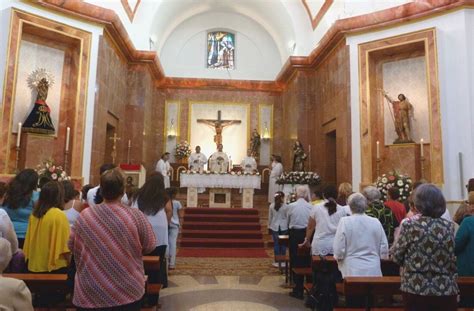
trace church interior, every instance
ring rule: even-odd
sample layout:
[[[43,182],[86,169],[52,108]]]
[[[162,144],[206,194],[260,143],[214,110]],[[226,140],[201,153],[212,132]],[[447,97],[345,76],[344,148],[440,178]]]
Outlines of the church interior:
[[[2,140],[0,155],[0,261],[9,258],[5,266],[0,262],[0,309],[13,310],[331,310],[471,310],[474,306],[474,25],[474,0],[5,0],[0,3],[0,121]],[[425,236],[442,229],[450,232],[433,238],[436,250],[450,249],[446,257],[453,261],[453,270],[446,269],[446,279],[453,279],[453,292],[407,293],[411,257],[400,260],[402,243],[416,234],[407,228],[424,217],[430,218]],[[351,241],[341,230],[359,212],[377,218],[383,229],[376,261],[380,272],[347,268]],[[139,281],[140,299],[136,301],[101,268],[91,267],[94,253],[103,253],[111,269],[122,264],[120,280],[129,285]],[[144,251],[147,239],[140,237],[138,256],[126,250],[137,230],[119,226],[127,216],[139,223],[137,236],[153,229],[154,252]],[[6,292],[8,278],[25,284],[23,303],[15,307]],[[443,300],[441,309],[413,307],[417,300],[427,296],[457,297],[452,305]],[[46,216],[70,221],[64,238],[47,226]],[[96,230],[97,240],[125,241],[120,247],[112,242],[93,246],[87,230]],[[121,180],[120,199],[116,202],[109,198],[115,179]],[[378,235],[368,230],[357,234],[367,244]],[[105,280],[86,290],[86,281],[94,275]],[[98,217],[108,208],[120,221]],[[329,281],[332,290],[325,291],[323,280],[329,276],[338,280]],[[57,243],[63,243],[63,248],[54,259],[52,249]],[[443,204],[443,211],[435,216],[424,209],[437,208]],[[373,200],[379,201],[381,210],[371,213]],[[40,268],[43,256],[49,256],[47,269]],[[364,199],[366,211],[355,212]],[[57,208],[65,210],[60,216],[52,213]],[[344,248],[336,241],[344,234]],[[328,250],[320,250],[331,236]],[[36,180],[29,191],[27,179]]]

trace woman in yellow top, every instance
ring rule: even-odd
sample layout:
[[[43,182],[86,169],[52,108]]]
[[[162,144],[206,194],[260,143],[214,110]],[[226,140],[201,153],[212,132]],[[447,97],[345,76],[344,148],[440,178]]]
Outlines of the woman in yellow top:
[[[39,198],[30,217],[26,234],[24,248],[23,250],[28,264],[28,270],[31,272],[54,273],[66,273],[67,269],[70,251],[67,246],[70,233],[70,228],[68,220],[62,209],[64,204],[64,190],[61,183],[57,182],[49,182],[42,187]]]

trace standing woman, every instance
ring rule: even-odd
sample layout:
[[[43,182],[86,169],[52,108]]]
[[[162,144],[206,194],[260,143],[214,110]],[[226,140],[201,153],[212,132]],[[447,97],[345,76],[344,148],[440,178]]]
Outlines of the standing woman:
[[[38,175],[34,169],[25,169],[13,178],[9,185],[3,205],[4,210],[6,211],[12,222],[18,239],[18,247],[23,248],[26,233],[28,225],[28,221],[34,206],[39,197],[39,193],[36,191],[38,183]]]
[[[38,202],[36,204],[30,217],[25,239],[24,250],[29,272],[56,273],[66,273],[69,259],[69,250],[67,245],[70,233],[70,229],[68,220],[62,209],[64,205],[64,191],[61,183],[57,182],[48,182],[41,190]]]
[[[277,155],[273,155],[272,157],[271,172],[269,178],[269,186],[268,201],[269,203],[273,203],[276,192],[280,189],[277,183],[277,179],[280,177],[283,172],[283,167],[281,157]]]
[[[418,187],[414,194],[414,205],[421,215],[418,219],[404,222],[401,229],[400,237],[391,250],[393,259],[402,268],[401,281],[401,289],[406,310],[426,311],[430,310],[453,311],[457,309],[457,296],[459,291],[456,280],[457,276],[454,235],[454,223],[441,217],[446,210],[446,201],[440,189],[431,184],[423,184]]]
[[[279,235],[288,235],[288,230],[287,207],[284,201],[285,197],[284,192],[278,191],[275,195],[274,203],[271,203],[269,208],[268,225],[268,229],[270,230],[274,244],[274,256],[282,255],[286,255],[286,245],[279,245]],[[278,263],[275,259],[275,263],[273,265],[278,267]]]
[[[171,221],[168,228],[169,234],[168,238],[169,256],[169,269],[171,270],[175,269],[176,261],[176,252],[177,240],[179,232],[180,224],[180,217],[182,218],[184,215],[184,211],[182,207],[181,202],[175,199],[177,192],[177,188],[174,187],[167,189],[169,199],[172,203],[172,216]]]
[[[64,211],[71,227],[73,227],[75,222],[79,216],[83,208],[82,202],[79,198],[80,193],[74,188],[74,184],[70,181],[63,181],[62,183],[64,190]]]
[[[153,256],[160,256],[160,271],[158,275],[154,274],[149,275],[149,282],[162,284],[165,289],[167,286],[166,252],[168,247],[168,228],[172,215],[171,201],[166,194],[163,176],[159,173],[154,173],[135,194],[132,199],[132,207],[137,208],[145,215],[152,227],[156,240],[156,248],[148,255]],[[156,305],[158,301],[158,297],[150,297],[149,301],[152,305]]]

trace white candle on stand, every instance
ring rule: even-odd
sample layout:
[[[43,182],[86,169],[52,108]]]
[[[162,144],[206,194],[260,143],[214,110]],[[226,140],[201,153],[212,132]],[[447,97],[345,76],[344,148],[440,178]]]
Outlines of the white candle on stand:
[[[16,147],[20,147],[21,136],[22,128],[22,124],[21,122],[19,123],[18,124],[17,138]]]
[[[424,157],[424,141],[422,137],[420,140],[420,151],[421,157]]]
[[[66,139],[66,143],[65,150],[67,152],[69,151],[70,137],[70,127],[67,127]]]
[[[380,143],[378,140],[376,143],[376,158],[379,159],[380,159]]]

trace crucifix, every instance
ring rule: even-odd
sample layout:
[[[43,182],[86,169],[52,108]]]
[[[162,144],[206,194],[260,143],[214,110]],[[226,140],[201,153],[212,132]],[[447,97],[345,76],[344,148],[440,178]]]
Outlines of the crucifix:
[[[109,137],[109,139],[113,141],[112,152],[111,151],[112,161],[114,165],[116,161],[117,152],[116,154],[116,148],[117,140],[118,142],[121,138],[118,137],[116,133],[115,131],[113,137]]]
[[[216,145],[217,146],[222,143],[222,132],[224,128],[235,124],[239,124],[242,122],[239,120],[222,120],[221,116],[221,112],[219,109],[217,119],[198,119],[197,122],[205,124],[215,129],[214,141]]]

